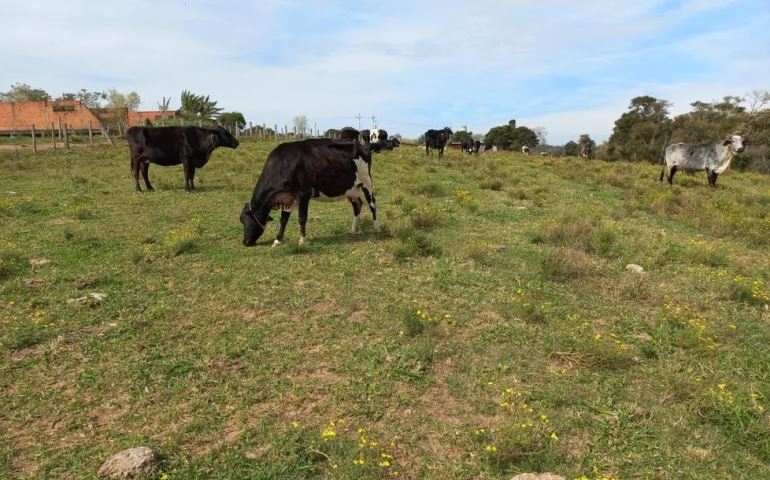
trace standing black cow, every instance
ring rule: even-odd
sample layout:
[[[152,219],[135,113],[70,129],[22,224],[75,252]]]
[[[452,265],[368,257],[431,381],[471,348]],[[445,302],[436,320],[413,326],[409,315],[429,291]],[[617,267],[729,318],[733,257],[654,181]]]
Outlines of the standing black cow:
[[[352,127],[345,127],[341,129],[339,139],[342,140],[349,140],[358,141],[359,136],[360,132]]]
[[[367,144],[371,143],[371,134],[370,130],[366,129],[364,129],[360,131],[362,143]]]
[[[461,146],[463,153],[465,153],[469,154],[473,153],[473,140],[469,138],[466,139],[461,142]]]
[[[480,150],[481,146],[481,144],[480,140],[475,140],[473,143],[473,152],[474,154],[478,154]]]
[[[283,243],[285,228],[294,205],[299,204],[300,243],[307,241],[305,228],[310,199],[331,200],[348,199],[353,208],[353,220],[351,232],[357,233],[358,219],[363,204],[361,194],[365,197],[372,214],[375,232],[379,230],[379,223],[376,216],[376,207],[371,178],[371,156],[370,147],[357,142],[326,139],[312,139],[303,141],[284,143],[275,148],[268,156],[250,201],[244,205],[240,217],[244,229],[243,244],[251,247],[263,233],[267,222],[273,219],[269,215],[270,209],[281,209],[280,227],[273,246]]]
[[[164,166],[183,165],[185,180],[185,189],[188,193],[194,190],[194,177],[196,168],[202,168],[208,161],[213,151],[220,146],[235,148],[239,147],[239,142],[224,127],[219,126],[213,129],[194,127],[131,127],[126,131],[131,159],[131,167],[135,181],[135,190],[141,192],[139,177],[140,168],[148,191],[154,190],[150,182],[148,174],[149,164],[153,163]]]
[[[441,130],[435,130],[431,129],[425,132],[426,155],[432,154],[432,149],[438,149],[440,159],[443,155],[444,149],[453,132],[449,127],[446,127]]]

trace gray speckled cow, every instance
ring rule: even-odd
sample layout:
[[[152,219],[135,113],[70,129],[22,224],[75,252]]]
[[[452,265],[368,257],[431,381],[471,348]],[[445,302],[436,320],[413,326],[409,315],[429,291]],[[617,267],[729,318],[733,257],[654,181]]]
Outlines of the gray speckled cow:
[[[744,151],[749,142],[738,135],[733,135],[721,143],[697,144],[687,144],[679,143],[668,146],[665,151],[665,164],[658,179],[662,182],[665,175],[670,185],[678,168],[687,171],[695,171],[706,170],[709,186],[715,188],[718,175],[725,171],[736,154]]]

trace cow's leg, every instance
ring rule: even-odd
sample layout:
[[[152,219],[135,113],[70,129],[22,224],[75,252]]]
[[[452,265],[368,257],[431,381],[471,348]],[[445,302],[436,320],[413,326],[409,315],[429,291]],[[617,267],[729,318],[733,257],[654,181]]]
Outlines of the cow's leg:
[[[360,198],[348,198],[353,208],[353,217],[351,229],[351,234],[356,234],[358,230],[358,225],[359,217],[361,210],[362,206],[362,202]]]
[[[304,244],[307,240],[306,231],[306,225],[308,213],[308,209],[310,200],[310,196],[303,196],[299,198],[299,205],[298,218],[300,230],[300,236],[299,243],[300,245]]]
[[[380,225],[376,213],[376,202],[375,197],[372,190],[371,193],[366,187],[362,187],[363,192],[372,214],[375,233],[380,231]]]
[[[191,192],[190,183],[190,181],[191,169],[195,168],[193,167],[186,162],[184,162],[183,165],[183,169],[185,181],[185,191],[187,192]]]
[[[190,191],[194,191],[195,189],[194,185],[195,167],[191,165],[189,173],[189,183]]]
[[[135,192],[142,192],[140,185],[139,178],[140,169],[142,168],[140,162],[132,159],[131,165],[132,169],[132,173],[135,181]]]
[[[668,180],[668,182],[671,186],[673,183],[673,178],[678,168],[676,165],[674,165],[670,167],[667,180]]]
[[[154,189],[151,183],[150,183],[148,171],[149,169],[149,162],[145,162],[141,164],[142,175],[146,186],[149,192],[150,191],[154,191]],[[137,180],[137,185],[138,183],[138,178]]]
[[[283,209],[281,213],[280,224],[278,233],[275,240],[274,239],[273,247],[276,247],[282,244],[284,239],[285,229],[290,217],[291,211],[290,209]]]
[[[711,170],[707,169],[707,175],[709,186],[713,189],[717,188],[716,187],[716,182],[718,175],[714,170]]]
[[[666,168],[665,164],[662,168],[659,179],[660,182],[662,182],[664,178],[666,172]]]

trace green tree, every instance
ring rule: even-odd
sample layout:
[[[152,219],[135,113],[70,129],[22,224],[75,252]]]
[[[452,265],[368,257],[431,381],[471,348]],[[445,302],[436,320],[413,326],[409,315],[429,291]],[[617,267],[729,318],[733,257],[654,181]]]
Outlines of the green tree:
[[[170,106],[171,98],[169,97],[163,97],[162,101],[158,103],[158,107],[159,111],[161,111],[165,112],[170,110]]]
[[[472,138],[472,132],[464,131],[458,131],[453,133],[451,137],[451,141],[456,142],[462,142],[466,140],[471,140]]]
[[[107,94],[104,92],[91,92],[81,88],[77,93],[64,93],[60,99],[65,100],[79,100],[83,104],[90,108],[101,108],[101,102],[107,98]]]
[[[14,83],[8,92],[0,92],[0,102],[14,102],[37,101],[43,101],[50,100],[51,97],[45,90],[33,88],[26,84],[20,83]]]
[[[188,120],[212,120],[218,116],[223,109],[216,107],[217,102],[210,99],[208,95],[204,96],[194,94],[184,89],[181,95],[181,104],[180,113],[182,117]]]
[[[520,150],[522,146],[536,147],[539,143],[537,133],[531,129],[524,126],[516,127],[516,121],[512,120],[506,125],[492,127],[485,137],[485,143],[488,145],[494,145],[501,149],[512,150]]]
[[[332,129],[327,129],[324,133],[324,137],[331,138],[338,138],[341,132],[339,129],[330,128]]]
[[[308,123],[307,117],[303,115],[298,115],[293,118],[293,124],[296,134],[303,134],[306,132]]]
[[[564,146],[564,155],[567,156],[575,156],[575,157],[579,155],[580,148],[578,144],[577,143],[573,141],[568,141]]]
[[[141,102],[141,98],[137,92],[133,91],[126,94],[118,92],[115,88],[111,88],[106,93],[107,104],[105,105],[109,108],[128,109],[126,110],[132,111],[137,110]]]
[[[617,120],[608,144],[608,153],[611,160],[624,159],[633,161],[644,160],[655,162],[659,161],[670,136],[672,122],[668,115],[670,106],[670,102],[649,96],[642,96],[632,99],[628,110]]]
[[[238,112],[222,112],[218,117],[218,122],[226,126],[230,126],[234,124],[237,124],[238,129],[241,130],[246,127],[246,122],[244,117],[242,113]]]

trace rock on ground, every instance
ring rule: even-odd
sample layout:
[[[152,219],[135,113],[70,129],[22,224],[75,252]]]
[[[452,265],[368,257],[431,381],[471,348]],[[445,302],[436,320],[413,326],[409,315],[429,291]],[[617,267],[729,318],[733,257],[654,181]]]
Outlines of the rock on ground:
[[[158,465],[156,455],[154,451],[147,447],[136,447],[118,453],[107,459],[98,471],[99,478],[121,480],[137,480],[150,477],[156,474],[158,469]]]
[[[107,294],[95,292],[92,292],[82,297],[74,298],[67,301],[68,304],[73,305],[85,305],[93,307],[97,306],[103,303],[107,297]]]
[[[624,268],[628,271],[635,273],[644,273],[644,269],[640,265],[634,264],[629,264]]]
[[[510,480],[567,480],[566,478],[561,476],[546,472],[547,473],[534,474],[536,473],[525,473],[517,475]]]

